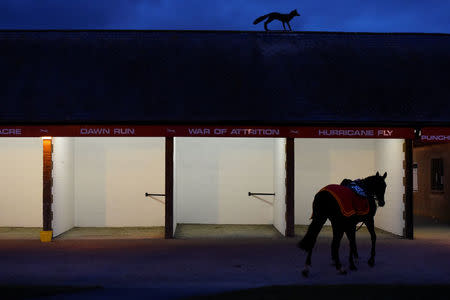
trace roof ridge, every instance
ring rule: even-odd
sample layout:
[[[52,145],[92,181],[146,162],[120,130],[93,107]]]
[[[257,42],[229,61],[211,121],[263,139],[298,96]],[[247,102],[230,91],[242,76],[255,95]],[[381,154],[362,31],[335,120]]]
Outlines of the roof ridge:
[[[268,32],[264,31],[238,30],[188,30],[190,29],[182,30],[171,30],[129,29],[0,29],[0,33],[15,32],[90,32],[150,32],[184,33],[239,33],[276,35],[281,34],[281,35],[288,34],[293,35],[297,34],[318,35],[324,34],[347,35],[426,35],[450,36],[450,33],[426,32],[362,32],[354,31],[356,32],[348,31],[292,31],[272,30]]]

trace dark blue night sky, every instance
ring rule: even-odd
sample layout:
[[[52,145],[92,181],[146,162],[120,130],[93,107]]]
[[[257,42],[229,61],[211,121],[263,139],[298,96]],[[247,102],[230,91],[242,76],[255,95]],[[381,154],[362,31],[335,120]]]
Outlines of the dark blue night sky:
[[[295,8],[302,15],[292,20],[291,24],[294,30],[303,31],[387,32],[407,32],[450,33],[450,0],[305,0],[301,1],[287,0],[0,0],[0,29],[141,29],[158,30],[162,29],[175,30],[185,29],[200,30],[263,30],[263,24],[253,25],[252,21],[258,16],[274,11],[286,13]],[[281,23],[276,21],[268,26],[272,29],[282,29]]]

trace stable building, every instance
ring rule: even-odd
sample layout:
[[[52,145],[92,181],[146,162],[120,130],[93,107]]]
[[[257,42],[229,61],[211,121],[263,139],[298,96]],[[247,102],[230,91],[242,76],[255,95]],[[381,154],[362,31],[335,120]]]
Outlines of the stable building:
[[[377,211],[375,226],[397,235],[413,239],[414,196],[414,145],[445,143],[450,135],[450,107],[445,101],[450,95],[450,34],[418,34],[302,32],[160,31],[124,31],[110,30],[68,31],[47,31],[0,31],[0,102],[0,150],[2,161],[0,203],[0,227],[41,227],[48,240],[79,227],[114,228],[158,228],[160,237],[173,238],[179,224],[239,224],[272,226],[280,235],[295,236],[295,225],[308,225],[314,194],[322,187],[346,178],[355,179],[387,171],[386,206]],[[433,167],[443,188],[446,168]],[[440,202],[450,203],[447,195]]]

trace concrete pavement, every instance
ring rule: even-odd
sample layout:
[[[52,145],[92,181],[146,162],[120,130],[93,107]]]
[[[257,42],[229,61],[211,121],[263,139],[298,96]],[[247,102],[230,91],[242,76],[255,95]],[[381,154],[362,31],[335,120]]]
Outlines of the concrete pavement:
[[[370,268],[366,262],[369,254],[370,240],[366,232],[357,232],[357,240],[360,256],[359,269],[344,276],[337,275],[335,270],[330,264],[330,251],[331,235],[324,230],[319,237],[313,256],[313,266],[310,278],[302,278],[301,271],[306,255],[295,246],[299,238],[194,238],[169,240],[155,239],[81,240],[71,239],[42,243],[37,240],[0,240],[0,281],[2,286],[98,286],[102,289],[67,295],[63,299],[79,299],[82,293],[83,299],[119,299],[126,295],[134,295],[133,298],[172,299],[201,294],[274,285],[357,284],[450,284],[450,239],[448,231],[437,235],[423,233],[414,240],[403,239],[380,233],[377,245],[376,267]],[[348,252],[348,241],[344,238],[341,247],[341,259],[346,265]],[[59,295],[52,298],[59,299]]]

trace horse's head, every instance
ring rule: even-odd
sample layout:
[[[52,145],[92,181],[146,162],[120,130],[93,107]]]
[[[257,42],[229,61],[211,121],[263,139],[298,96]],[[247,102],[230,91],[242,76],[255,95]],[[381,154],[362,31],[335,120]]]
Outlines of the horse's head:
[[[387,176],[387,172],[385,172],[383,176],[381,176],[378,171],[375,176],[371,176],[370,188],[377,201],[379,206],[381,207],[385,205],[384,195],[385,195],[386,186],[385,179]]]

